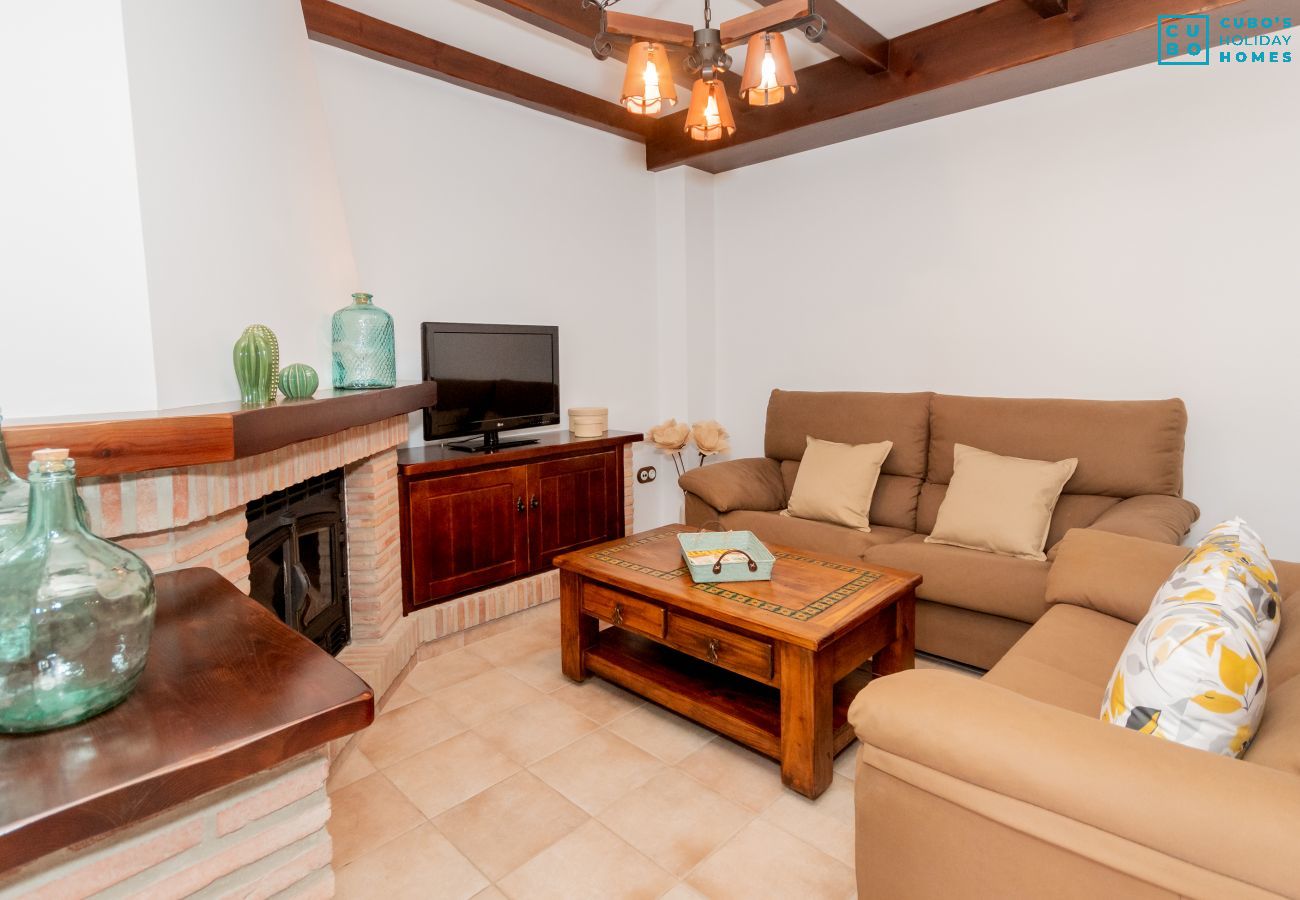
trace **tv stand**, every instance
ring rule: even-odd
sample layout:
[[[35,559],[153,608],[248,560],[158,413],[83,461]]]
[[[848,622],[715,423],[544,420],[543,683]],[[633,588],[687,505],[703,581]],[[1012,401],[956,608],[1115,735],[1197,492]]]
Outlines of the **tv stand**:
[[[501,442],[499,432],[484,432],[482,444],[467,443],[463,444],[453,443],[445,445],[450,449],[462,452],[473,453],[492,453],[504,448],[524,446],[540,443],[538,439],[517,439]]]

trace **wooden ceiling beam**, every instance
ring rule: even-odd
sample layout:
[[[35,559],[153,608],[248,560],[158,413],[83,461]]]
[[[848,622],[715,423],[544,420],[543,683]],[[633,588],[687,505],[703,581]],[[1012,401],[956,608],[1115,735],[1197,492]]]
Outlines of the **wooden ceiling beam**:
[[[623,137],[644,142],[654,126],[654,121],[629,114],[622,106],[477,55],[326,0],[301,0],[307,31],[312,39],[416,72]]]
[[[1137,66],[1155,62],[1157,16],[1185,14],[1283,19],[1300,20],[1300,0],[1167,0],[1159,5],[1146,0],[1089,0],[1085,10],[1043,19],[1022,0],[998,0],[988,5],[890,40],[890,70],[873,75],[843,59],[832,59],[798,71],[800,90],[782,103],[747,117],[734,136],[719,142],[695,142],[683,133],[684,113],[660,118],[647,147],[647,167],[656,171],[683,164],[717,173]]]
[[[1068,0],[1023,0],[1027,5],[1045,19],[1068,12]]]
[[[889,39],[873,28],[837,0],[816,0],[815,11],[827,22],[827,33],[820,42],[843,59],[872,73],[885,71],[889,64]],[[756,0],[767,8],[780,4],[784,0]]]

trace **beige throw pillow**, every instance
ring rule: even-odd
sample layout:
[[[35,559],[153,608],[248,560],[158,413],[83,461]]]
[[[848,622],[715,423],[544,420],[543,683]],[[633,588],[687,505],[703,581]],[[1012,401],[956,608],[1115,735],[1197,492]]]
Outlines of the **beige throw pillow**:
[[[931,535],[924,542],[950,545],[1039,561],[1046,559],[1043,551],[1053,512],[1063,488],[1077,467],[1077,459],[1049,462],[1002,456],[961,444],[954,444],[954,472]]]
[[[883,462],[892,448],[892,442],[887,441],[873,444],[851,445],[819,440],[809,436],[805,453],[800,464],[787,508],[782,515],[834,523],[869,532],[868,512]]]

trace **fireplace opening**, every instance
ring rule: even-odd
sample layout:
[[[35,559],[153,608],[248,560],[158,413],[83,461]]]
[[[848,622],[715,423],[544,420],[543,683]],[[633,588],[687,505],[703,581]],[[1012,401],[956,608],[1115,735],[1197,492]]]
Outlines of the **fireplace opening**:
[[[340,468],[250,502],[247,508],[251,596],[274,612],[284,622],[334,656],[348,644],[350,636],[343,473]]]

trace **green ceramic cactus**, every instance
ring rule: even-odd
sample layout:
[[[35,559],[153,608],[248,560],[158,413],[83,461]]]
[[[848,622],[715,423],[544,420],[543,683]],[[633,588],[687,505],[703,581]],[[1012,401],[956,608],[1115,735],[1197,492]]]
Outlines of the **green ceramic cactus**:
[[[255,331],[263,335],[269,344],[271,355],[270,361],[271,373],[271,380],[268,397],[269,401],[274,401],[278,398],[280,365],[278,341],[277,337],[269,327],[259,324],[255,324],[246,329]]]
[[[300,363],[295,363],[284,368],[280,373],[280,387],[285,396],[290,399],[301,399],[311,397],[319,386],[319,379],[318,374],[311,366]]]
[[[258,330],[260,326],[249,326],[235,343],[233,353],[234,366],[241,393],[240,400],[242,404],[265,404],[275,396],[271,393],[271,385],[278,374],[274,368],[274,358],[278,354],[266,337],[267,329]]]

